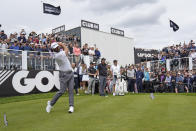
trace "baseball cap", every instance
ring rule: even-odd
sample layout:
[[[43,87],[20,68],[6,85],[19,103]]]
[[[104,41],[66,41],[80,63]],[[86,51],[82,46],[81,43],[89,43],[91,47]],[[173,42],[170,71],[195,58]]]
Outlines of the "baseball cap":
[[[57,42],[54,42],[51,44],[51,48],[54,49],[55,49],[59,46]]]

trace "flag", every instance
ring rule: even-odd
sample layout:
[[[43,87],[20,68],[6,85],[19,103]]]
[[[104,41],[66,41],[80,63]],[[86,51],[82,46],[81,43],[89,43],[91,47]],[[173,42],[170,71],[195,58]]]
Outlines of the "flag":
[[[174,22],[171,20],[170,21],[170,27],[173,28],[174,33],[175,32],[179,30],[179,26]]]
[[[44,3],[43,4],[43,13],[56,15],[60,15],[61,11],[61,10],[60,6],[56,7],[50,4]]]

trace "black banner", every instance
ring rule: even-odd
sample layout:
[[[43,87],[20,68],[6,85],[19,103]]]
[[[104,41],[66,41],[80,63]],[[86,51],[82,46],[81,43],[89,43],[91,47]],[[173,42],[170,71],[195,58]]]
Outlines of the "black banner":
[[[124,36],[124,32],[125,31],[121,30],[115,28],[111,28],[111,34],[119,35],[120,36]]]
[[[81,26],[87,28],[97,30],[99,31],[99,24],[98,24],[91,22],[83,20],[81,20]]]
[[[61,10],[60,6],[56,7],[50,4],[44,3],[43,4],[43,12],[47,14],[60,15],[61,11]]]
[[[137,48],[135,48],[134,51],[135,60],[135,64],[139,64],[138,63],[146,61],[146,60],[149,61],[155,60],[157,55],[158,55],[158,50],[152,50]]]
[[[44,93],[52,91],[57,91],[55,90],[60,89],[59,76],[59,72],[57,71],[38,71],[34,70],[30,71],[23,70],[19,71],[9,70],[0,70],[0,97],[16,96],[20,95],[29,94],[40,93]]]
[[[54,29],[52,29],[52,34],[55,34],[65,31],[65,25],[63,25]]]

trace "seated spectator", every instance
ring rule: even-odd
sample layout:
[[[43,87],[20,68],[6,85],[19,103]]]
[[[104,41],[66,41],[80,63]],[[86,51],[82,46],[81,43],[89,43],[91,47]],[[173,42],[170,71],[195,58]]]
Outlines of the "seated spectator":
[[[94,47],[91,47],[89,50],[89,54],[90,62],[93,62],[93,60],[95,53]]]
[[[25,33],[21,33],[19,37],[18,36],[18,41],[21,43],[26,43],[27,41],[26,40]]]
[[[7,39],[7,35],[3,32],[5,31],[3,29],[0,33],[0,39],[4,40]]]
[[[101,55],[101,54],[98,48],[96,48],[95,53],[95,60],[96,62],[100,59]]]
[[[85,56],[89,55],[88,43],[87,45],[86,43],[83,47],[82,52],[83,55]]]
[[[29,44],[30,43],[24,43],[23,48],[24,51],[33,51],[33,50]]]

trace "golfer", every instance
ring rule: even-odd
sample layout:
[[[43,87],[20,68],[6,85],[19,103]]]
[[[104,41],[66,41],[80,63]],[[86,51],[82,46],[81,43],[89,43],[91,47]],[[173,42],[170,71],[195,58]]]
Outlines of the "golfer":
[[[68,54],[68,49],[64,44],[60,43],[57,43],[55,42],[51,44],[51,48],[52,48],[55,53],[56,51],[55,58],[55,59],[59,67],[59,75],[60,85],[60,89],[56,94],[51,101],[48,101],[46,109],[46,112],[50,113],[50,112],[52,108],[60,97],[64,94],[68,87],[69,99],[69,106],[70,106],[68,111],[69,113],[73,113],[74,111],[74,91],[73,93],[74,87],[74,74],[72,70],[72,67],[69,61],[67,56]],[[62,50],[61,51],[61,46],[64,49]]]

